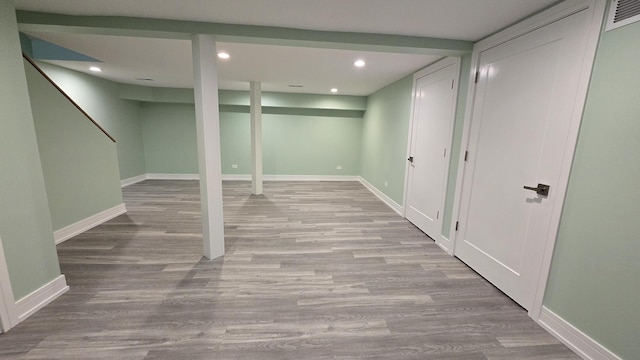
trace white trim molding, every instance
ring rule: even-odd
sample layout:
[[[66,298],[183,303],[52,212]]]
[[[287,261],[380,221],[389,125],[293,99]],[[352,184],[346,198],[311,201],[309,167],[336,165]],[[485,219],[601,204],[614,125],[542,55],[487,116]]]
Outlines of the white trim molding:
[[[374,186],[362,177],[359,177],[358,179],[360,183],[364,186],[381,200],[388,206],[402,217],[403,217],[403,206],[399,204],[392,199]]]
[[[537,323],[581,357],[586,360],[623,360],[596,341],[562,318],[547,308],[543,306]]]
[[[448,254],[453,256],[453,250],[452,252],[451,242],[448,238],[441,234],[439,240],[435,239],[434,238],[436,245],[437,245]]]
[[[356,175],[263,175],[263,180],[268,181],[359,181],[360,177]],[[146,180],[199,180],[199,174],[181,174],[159,173],[149,173],[126,179],[121,181],[122,187]],[[222,181],[251,181],[251,174],[222,174]]]
[[[263,178],[266,181],[359,181],[359,176],[339,175],[264,175]]]
[[[199,180],[199,174],[179,174],[159,173],[150,173],[146,174],[146,179],[151,180]]]
[[[339,175],[263,175],[263,180],[266,181],[359,181],[359,176]],[[222,174],[222,181],[251,181],[251,175],[245,174]]]
[[[533,307],[529,312],[530,316],[534,319],[539,318],[542,308],[548,279],[550,275],[551,264],[564,206],[564,200],[569,184],[569,179],[572,166],[584,110],[597,48],[605,15],[606,5],[607,0],[575,0],[578,4],[583,3],[587,4],[591,19],[586,31],[587,40],[581,69],[580,80],[575,99],[575,110],[572,115],[569,139],[566,147],[556,193],[558,198],[563,199],[553,208],[550,228],[545,250]]]
[[[252,180],[251,175],[245,174],[222,174],[222,180],[225,181],[250,181]]]
[[[64,275],[61,275],[18,301],[15,304],[18,313],[19,323],[25,320],[30,316],[50,303],[69,290]]]
[[[147,179],[147,174],[142,174],[140,175],[121,180],[121,187],[124,187],[143,181]]]
[[[54,232],[54,239],[56,245],[61,243],[73,237],[90,229],[116,217],[127,212],[124,202],[123,203],[79,221],[75,223],[55,231]]]

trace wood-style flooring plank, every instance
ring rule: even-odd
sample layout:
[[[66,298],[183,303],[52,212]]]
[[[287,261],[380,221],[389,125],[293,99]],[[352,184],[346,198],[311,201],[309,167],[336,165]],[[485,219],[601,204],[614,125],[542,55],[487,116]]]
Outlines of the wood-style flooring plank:
[[[60,264],[71,290],[0,338],[0,359],[205,359],[418,360],[579,359],[529,318],[525,311],[460,261],[444,253],[432,240],[387,207],[358,182],[265,182],[264,195],[251,196],[249,182],[227,182],[223,184],[226,256],[210,261],[201,256],[202,247],[198,182],[148,180],[122,189],[129,212],[57,246]]]

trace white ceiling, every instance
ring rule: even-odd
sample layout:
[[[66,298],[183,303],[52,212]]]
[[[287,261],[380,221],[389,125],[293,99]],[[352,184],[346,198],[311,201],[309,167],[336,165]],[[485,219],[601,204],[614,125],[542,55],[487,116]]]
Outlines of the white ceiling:
[[[476,41],[551,5],[558,0],[272,0],[59,0],[46,2],[39,0],[15,0],[16,9],[78,15],[112,15],[271,26],[314,30],[359,32],[430,37]],[[229,61],[218,61],[220,85],[223,89],[248,89],[247,80],[262,81],[265,91],[288,91],[310,93],[327,93],[331,87],[339,88],[341,94],[367,95],[390,83],[435,61],[438,57],[426,55],[401,54],[249,44],[219,43],[217,48],[230,52],[232,57]],[[118,82],[142,84],[152,86],[191,87],[193,82],[190,45],[189,41],[62,33],[27,33],[103,61],[104,72],[98,75]],[[87,63],[69,62],[55,62],[59,65],[86,72]],[[368,65],[362,69],[353,68],[353,60],[364,57]],[[153,82],[138,81],[134,78],[153,78]],[[288,88],[295,84],[304,88]]]
[[[231,53],[231,60],[217,60],[218,68],[219,88],[230,90],[248,90],[248,81],[261,81],[263,91],[329,94],[332,87],[339,88],[339,94],[366,95],[439,59],[437,56],[322,49],[282,46],[230,43],[217,43],[218,50]],[[97,35],[27,32],[31,36],[45,40],[100,60],[103,64],[98,64],[104,71],[96,76],[123,83],[162,87],[175,87],[188,88],[193,86],[193,75],[191,43],[185,40],[158,39]],[[76,61],[46,61],[60,66],[88,73],[89,63]],[[367,63],[366,68],[355,68],[352,63],[357,59],[364,59]],[[155,81],[135,80],[137,78],[150,78]],[[288,85],[303,85],[294,88]]]

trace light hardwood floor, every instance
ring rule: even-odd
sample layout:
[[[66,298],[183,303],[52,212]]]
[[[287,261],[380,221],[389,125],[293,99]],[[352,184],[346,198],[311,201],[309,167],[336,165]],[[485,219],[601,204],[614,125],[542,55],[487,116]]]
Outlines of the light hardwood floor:
[[[458,260],[445,254],[434,242],[387,207],[358,182],[266,182],[264,196],[250,196],[249,182],[224,182],[224,205],[227,256],[210,262],[202,257],[198,184],[194,181],[145,181],[123,189],[128,213],[58,245],[60,265],[72,290],[0,338],[0,359],[246,359],[448,359],[471,360],[506,359],[579,359],[529,318],[525,311]]]

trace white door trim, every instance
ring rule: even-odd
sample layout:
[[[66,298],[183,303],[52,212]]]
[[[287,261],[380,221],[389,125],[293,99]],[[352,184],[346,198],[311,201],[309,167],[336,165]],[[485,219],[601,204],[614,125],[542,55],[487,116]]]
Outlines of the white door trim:
[[[453,118],[451,121],[449,132],[449,141],[447,145],[447,152],[445,161],[448,162],[450,168],[450,156],[453,139],[453,132],[455,125],[455,112],[457,105],[459,86],[458,86],[460,75],[461,59],[457,57],[447,57],[432,64],[413,74],[413,83],[411,99],[411,114],[408,132],[408,140],[406,154],[407,159],[411,154],[412,135],[415,119],[415,101],[417,85],[419,79],[452,65],[456,66],[454,81],[454,99],[456,99],[453,105]],[[410,164],[407,160],[405,163],[405,182],[403,195],[402,214],[403,218],[406,218]],[[441,208],[444,211],[446,200],[446,194],[442,198]],[[445,174],[444,184],[448,183],[449,170]],[[434,240],[438,243],[442,241],[441,236]],[[440,233],[443,233],[441,228]]]
[[[465,174],[465,152],[469,146],[471,124],[476,91],[474,79],[479,66],[479,53],[581,11],[590,11],[591,22],[588,29],[588,37],[581,70],[579,84],[575,99],[575,105],[570,122],[570,129],[567,144],[565,148],[561,171],[557,189],[558,206],[554,206],[551,218],[551,222],[545,243],[544,255],[533,305],[529,312],[529,316],[535,320],[539,321],[555,243],[558,230],[578,135],[597,46],[599,39],[605,11],[606,0],[568,0],[559,4],[475,44],[472,55],[471,70],[465,114],[461,149],[460,154],[458,173],[450,232],[452,244],[451,252],[454,252],[460,231],[456,230],[456,221],[460,218],[461,198]]]
[[[3,249],[2,241],[0,238],[0,333],[7,331],[19,323],[18,315],[14,297],[11,286],[8,269]]]

